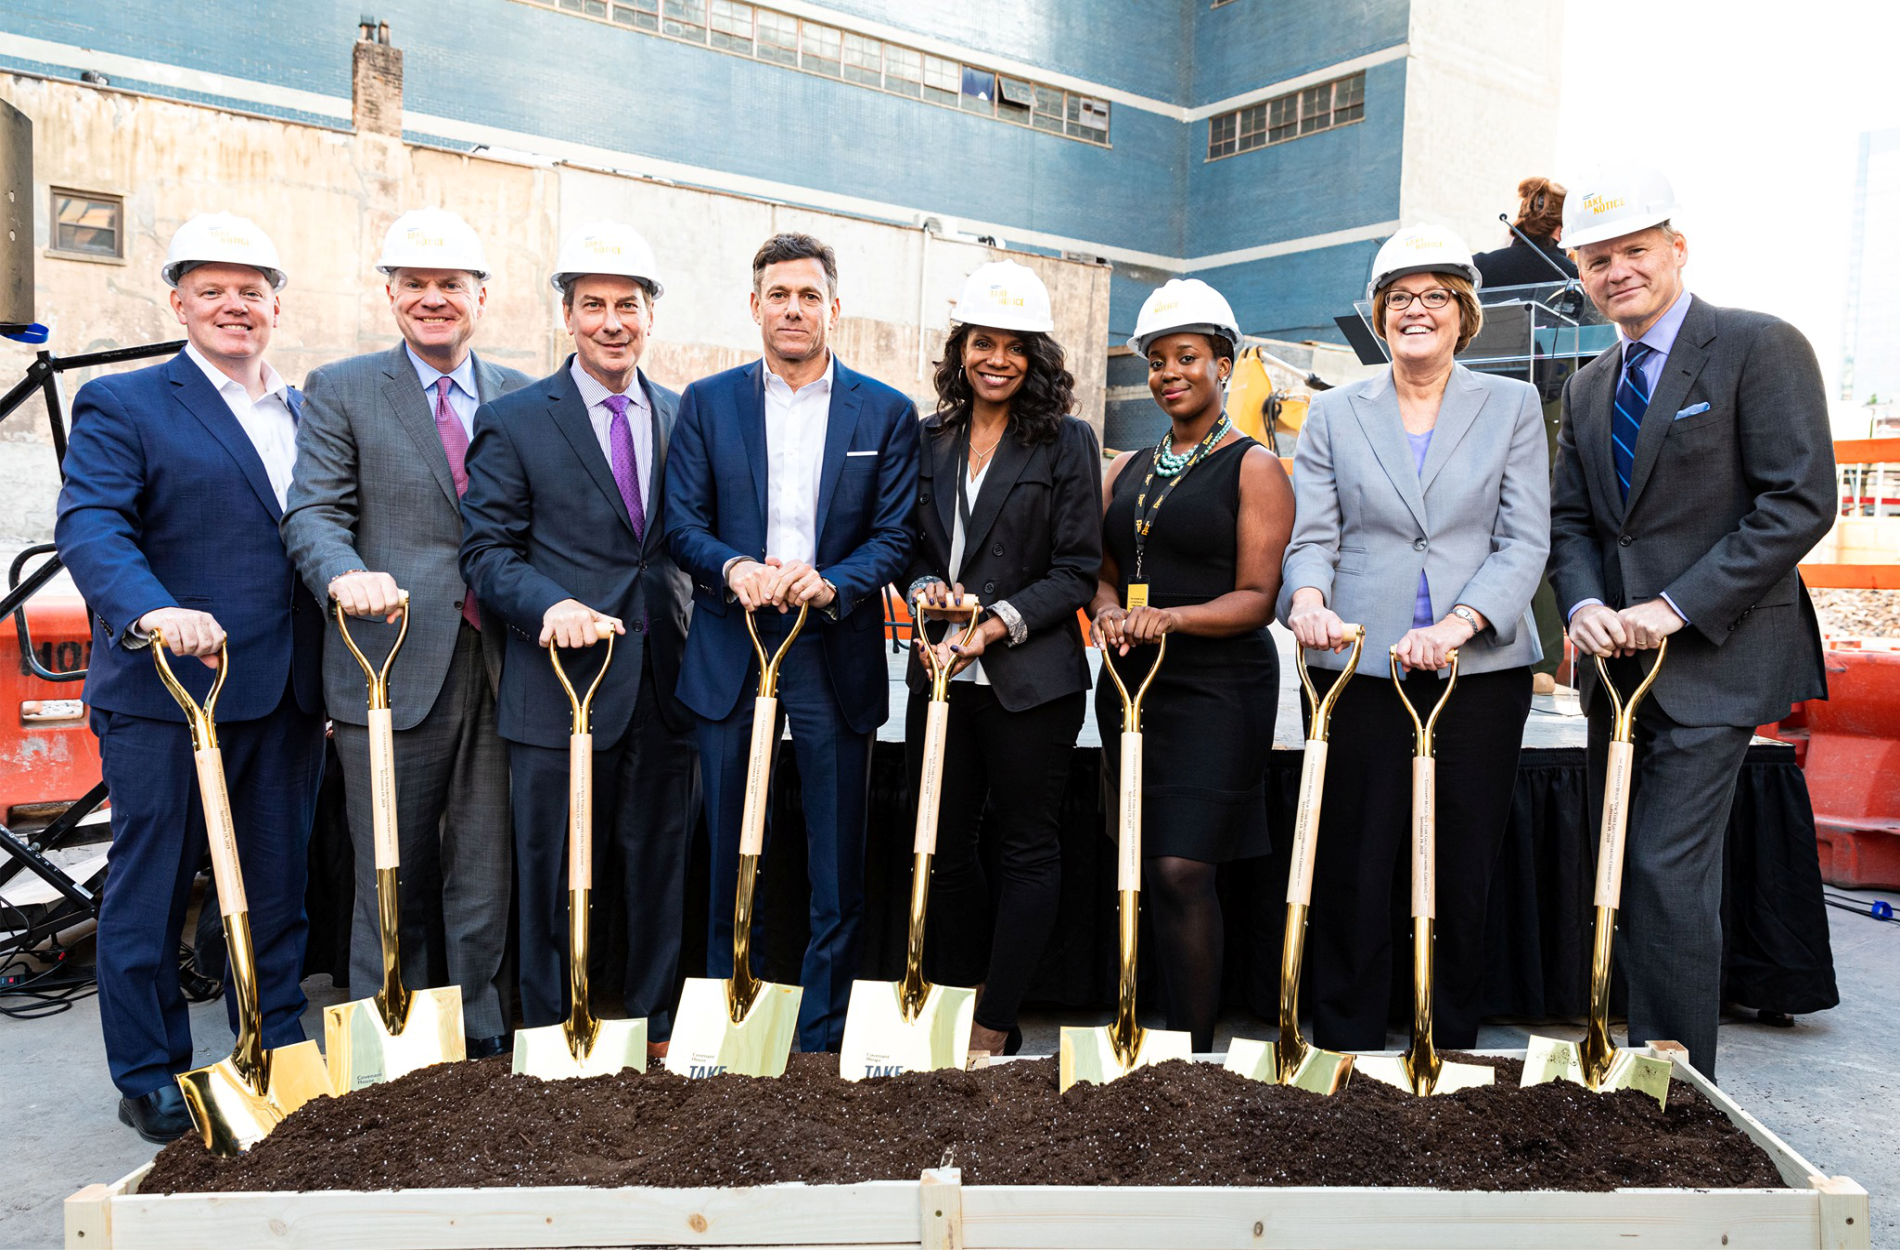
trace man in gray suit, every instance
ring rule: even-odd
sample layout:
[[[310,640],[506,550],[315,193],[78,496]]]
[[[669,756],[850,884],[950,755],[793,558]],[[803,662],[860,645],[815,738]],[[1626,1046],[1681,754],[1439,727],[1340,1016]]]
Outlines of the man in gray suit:
[[[1795,566],[1828,531],[1836,511],[1834,463],[1824,386],[1813,351],[1799,331],[1770,315],[1711,306],[1684,288],[1687,241],[1668,221],[1676,207],[1669,182],[1653,170],[1629,167],[1584,183],[1567,199],[1564,229],[1590,300],[1619,330],[1619,348],[1600,355],[1566,384],[1553,495],[1550,579],[1569,618],[1569,635],[1583,655],[1611,657],[1610,674],[1627,693],[1641,677],[1637,654],[1669,640],[1666,665],[1638,714],[1633,800],[1621,898],[1619,954],[1628,984],[1630,1040],[1679,1039],[1700,1071],[1714,1077],[1720,991],[1723,845],[1735,784],[1754,726],[1783,718],[1795,701],[1826,696],[1818,623]],[[1611,711],[1587,662],[1581,684],[1590,722],[1592,805],[1600,807]]]
[[[378,263],[403,344],[321,367],[309,374],[298,436],[298,464],[282,523],[284,542],[301,575],[321,603],[337,602],[353,618],[352,637],[378,663],[395,639],[394,614],[400,591],[409,592],[410,631],[390,676],[401,862],[401,935],[405,976],[421,986],[459,985],[470,1058],[504,1053],[508,1031],[498,987],[508,919],[511,876],[506,748],[497,730],[496,702],[502,654],[500,622],[483,614],[457,567],[462,528],[459,497],[468,488],[464,462],[477,407],[529,382],[524,374],[480,360],[469,348],[485,302],[487,265],[479,239],[459,216],[426,208],[403,215],[391,227]],[[381,975],[364,675],[333,626],[324,641],[325,697],[345,778],[347,812],[356,856],[350,975],[355,986],[375,988]]]

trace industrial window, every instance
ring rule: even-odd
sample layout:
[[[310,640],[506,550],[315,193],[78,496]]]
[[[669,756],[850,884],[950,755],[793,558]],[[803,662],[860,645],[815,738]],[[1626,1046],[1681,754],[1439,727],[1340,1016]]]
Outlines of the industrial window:
[[[52,192],[52,251],[91,258],[118,259],[123,258],[123,204],[120,197],[54,188]]]
[[[798,23],[795,17],[760,9],[757,13],[757,50],[760,59],[792,66],[798,65]]]
[[[835,79],[1099,145],[1109,145],[1110,107],[1107,101],[1024,80],[1004,77],[991,69],[897,45],[839,27],[810,21],[744,0],[512,0],[519,3],[571,13]],[[1249,129],[1243,144],[1220,155],[1258,145]]]
[[[1207,159],[1212,161],[1364,119],[1364,73],[1359,73],[1245,106],[1209,118]]]
[[[712,0],[710,12],[710,41],[713,47],[748,54],[753,51],[753,6],[738,0]]]

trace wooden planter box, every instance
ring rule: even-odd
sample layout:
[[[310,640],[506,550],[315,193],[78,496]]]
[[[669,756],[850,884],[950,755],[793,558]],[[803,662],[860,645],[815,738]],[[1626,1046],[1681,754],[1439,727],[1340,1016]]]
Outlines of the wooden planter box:
[[[66,1247],[89,1250],[198,1250],[203,1247],[407,1248],[838,1245],[938,1248],[1303,1247],[1870,1247],[1867,1192],[1850,1179],[1826,1177],[1686,1063],[1686,1052],[1666,1042],[1654,1048],[1772,1157],[1790,1189],[1628,1189],[1608,1193],[1443,1191],[1407,1188],[962,1186],[957,1169],[930,1169],[918,1180],[836,1185],[778,1184],[751,1189],[561,1188],[418,1189],[409,1191],[144,1195],[137,1192],[150,1164],[112,1185],[89,1184],[65,1203]]]

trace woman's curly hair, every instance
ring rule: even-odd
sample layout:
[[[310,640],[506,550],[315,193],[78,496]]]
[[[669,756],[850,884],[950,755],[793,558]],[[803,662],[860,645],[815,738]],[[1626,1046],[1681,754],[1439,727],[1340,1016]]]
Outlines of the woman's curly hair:
[[[1066,368],[1063,349],[1048,333],[1024,332],[1017,335],[1026,346],[1027,367],[1022,385],[1009,402],[1009,423],[1033,444],[1054,442],[1062,420],[1075,407],[1074,378]],[[952,430],[970,418],[974,395],[963,369],[964,346],[975,327],[967,323],[957,324],[945,342],[943,358],[936,362],[934,380],[938,399],[936,409],[942,430]]]

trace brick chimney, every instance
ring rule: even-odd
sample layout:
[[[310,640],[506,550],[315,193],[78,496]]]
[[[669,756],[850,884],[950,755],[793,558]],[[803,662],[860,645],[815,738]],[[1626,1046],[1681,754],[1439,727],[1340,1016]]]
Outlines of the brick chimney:
[[[359,38],[353,47],[353,125],[356,132],[401,137],[403,94],[403,53],[391,44],[388,24],[366,16],[359,23]]]

